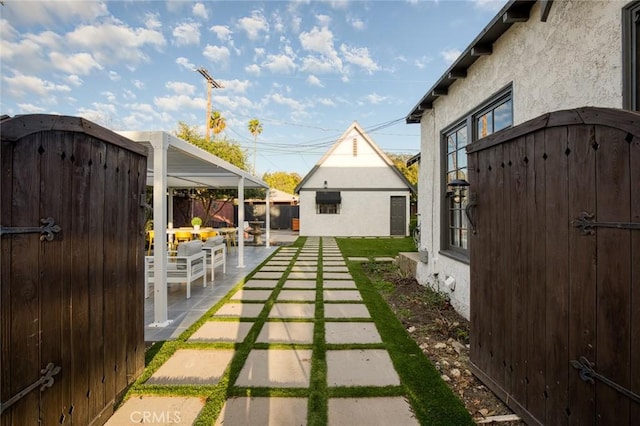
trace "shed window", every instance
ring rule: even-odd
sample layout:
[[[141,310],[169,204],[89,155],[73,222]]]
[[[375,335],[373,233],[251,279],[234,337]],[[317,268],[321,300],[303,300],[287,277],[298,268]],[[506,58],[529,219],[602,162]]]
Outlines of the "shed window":
[[[340,210],[341,202],[341,193],[336,191],[322,191],[316,193],[316,210],[317,214],[339,214]]]

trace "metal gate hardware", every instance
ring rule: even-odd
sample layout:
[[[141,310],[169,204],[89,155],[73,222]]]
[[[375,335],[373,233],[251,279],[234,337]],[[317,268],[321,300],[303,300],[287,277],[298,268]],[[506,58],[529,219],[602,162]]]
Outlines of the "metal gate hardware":
[[[573,226],[580,229],[583,235],[591,235],[595,234],[595,227],[624,229],[640,229],[640,223],[611,222],[594,222],[595,214],[583,211],[579,215],[579,217],[571,222]]]
[[[62,228],[58,225],[54,224],[54,219],[50,217],[45,219],[41,219],[42,226],[38,227],[4,227],[0,226],[0,236],[7,234],[41,233],[40,240],[43,241],[52,241],[54,236],[53,233],[59,232]]]
[[[586,357],[582,356],[579,361],[573,360],[570,361],[573,367],[579,370],[579,374],[581,379],[592,384],[596,383],[593,379],[597,379],[621,393],[637,403],[640,403],[640,396],[605,377],[596,372],[593,368],[596,364],[590,362]]]
[[[468,222],[471,227],[472,233],[475,234],[477,233],[477,229],[476,224],[472,216],[471,211],[473,208],[477,208],[477,195],[475,192],[471,192],[469,196],[469,200],[466,205],[464,211],[465,209],[465,214]]]
[[[52,363],[48,363],[46,367],[41,370],[41,376],[38,380],[21,391],[5,402],[0,402],[0,414],[1,414],[12,405],[36,388],[40,385],[40,392],[44,391],[46,388],[50,388],[54,382],[54,376],[58,374],[61,370],[61,366],[56,366]]]

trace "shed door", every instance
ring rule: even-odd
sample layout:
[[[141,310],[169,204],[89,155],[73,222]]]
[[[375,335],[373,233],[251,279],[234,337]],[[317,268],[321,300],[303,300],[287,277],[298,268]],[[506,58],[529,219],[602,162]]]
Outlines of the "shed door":
[[[402,196],[392,196],[390,199],[390,235],[406,235],[406,197]]]

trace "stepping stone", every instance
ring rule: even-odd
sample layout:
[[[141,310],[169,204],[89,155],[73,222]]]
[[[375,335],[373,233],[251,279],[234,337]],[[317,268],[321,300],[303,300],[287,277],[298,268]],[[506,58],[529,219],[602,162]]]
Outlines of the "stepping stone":
[[[225,403],[215,424],[216,426],[231,425],[306,425],[307,419],[307,398],[265,397],[237,397],[228,399]]]
[[[281,265],[274,265],[276,266],[269,265],[265,265],[259,270],[262,272],[285,272],[288,267],[289,266]]]
[[[362,297],[359,292],[360,291],[354,290],[323,290],[323,297],[325,301],[362,301]]]
[[[255,301],[264,301],[268,300],[272,293],[272,290],[244,290],[240,289],[231,298],[230,300],[241,300],[248,301],[246,300]]]
[[[346,263],[342,260],[328,260],[324,259],[323,262],[323,267],[330,266],[346,266]]]
[[[332,398],[328,400],[328,425],[389,425],[418,426],[419,424],[413,413],[410,405],[404,397],[373,397],[369,398]]]
[[[386,350],[380,349],[368,349],[366,350],[330,350],[326,352],[327,370],[327,382],[328,386],[396,386],[400,385],[400,380],[393,366],[391,359]]]
[[[226,321],[207,321],[187,340],[189,341],[220,342],[241,342],[244,340],[254,323],[252,322]]]
[[[287,279],[316,279],[317,275],[317,272],[290,272],[288,276],[287,275]]]
[[[308,289],[315,289],[317,285],[316,281],[314,280],[288,280],[290,281],[285,281],[283,288],[288,289],[292,288],[296,288],[301,289],[299,288]]]
[[[317,273],[317,268],[318,270],[317,263],[316,265],[302,266],[297,266],[297,265],[292,267],[291,272],[308,272]]]
[[[327,322],[325,325],[326,343],[331,344],[342,344],[353,343],[357,344],[374,343],[381,343],[382,340],[376,328],[374,323],[368,322]]]
[[[325,318],[371,318],[370,314],[365,304],[360,303],[340,304],[332,303],[328,303],[324,305],[324,314]]]
[[[259,280],[251,279],[244,284],[243,288],[274,288],[278,285],[278,280]]]
[[[272,260],[265,264],[265,266],[286,266],[290,264],[290,261],[288,260]]]
[[[323,278],[326,279],[349,279],[349,280],[353,278],[350,273],[332,272],[326,272],[324,273],[323,274]]]
[[[393,257],[376,257],[373,259],[377,262],[395,262],[395,258]]]
[[[356,262],[368,262],[371,260],[367,257],[348,257],[349,261]]]
[[[255,387],[284,387],[307,388],[309,385],[309,379],[311,367],[312,350],[288,349],[269,349],[267,350],[252,350],[249,355],[234,385],[236,386]]]
[[[254,274],[252,278],[256,279],[262,279],[260,278],[269,279],[279,279],[283,274],[280,272],[258,272]]]
[[[258,303],[226,303],[215,312],[214,316],[223,317],[231,317],[254,318],[258,317],[260,313],[264,307],[264,304]]]
[[[356,289],[357,287],[354,281],[350,280],[324,280],[323,283],[323,288],[330,289],[345,288],[352,289]]]
[[[315,305],[312,303],[275,303],[269,314],[269,318],[315,318]]]
[[[327,272],[333,272],[337,273],[338,272],[349,272],[349,270],[347,266],[325,266],[327,265],[323,266],[323,271],[326,275]]]
[[[282,290],[279,294],[277,298],[278,301],[315,301],[316,297],[316,293],[315,290]]]
[[[234,350],[204,349],[179,349],[147,380],[146,384],[180,385],[185,384],[209,385],[218,383],[234,354]]]
[[[313,267],[317,269],[317,260],[297,260],[294,264],[293,268],[298,267]]]
[[[266,322],[263,327],[257,339],[257,342],[264,343],[288,343],[309,344],[313,343],[313,336],[314,324],[311,322]]]
[[[117,426],[144,423],[149,423],[154,418],[149,418],[145,419],[145,416],[156,413],[156,420],[160,420],[158,416],[163,416],[162,424],[193,424],[206,402],[205,398],[193,397],[155,396],[143,395],[145,396],[133,396],[126,401],[109,419],[104,426]]]

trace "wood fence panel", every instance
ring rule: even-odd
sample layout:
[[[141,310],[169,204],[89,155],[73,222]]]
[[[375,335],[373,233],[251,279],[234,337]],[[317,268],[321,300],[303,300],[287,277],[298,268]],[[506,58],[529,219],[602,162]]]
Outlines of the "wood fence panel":
[[[640,231],[632,232],[631,243],[631,281],[632,285],[631,294],[631,335],[630,390],[636,394],[640,395],[640,351],[636,350],[640,345]],[[632,222],[640,223],[640,136],[631,137],[631,135],[627,135],[630,152],[630,178],[631,208],[630,215]],[[629,425],[636,421],[640,418],[640,403],[636,404],[631,404],[629,416]]]
[[[596,334],[596,276],[597,256],[595,235],[587,236],[583,235],[574,228],[569,233],[569,310],[571,314],[569,322],[569,358],[576,361],[582,355],[591,360],[595,360]],[[591,134],[595,134],[594,126],[582,127],[574,126],[569,128],[568,148],[570,152],[568,158],[569,208],[571,221],[583,210],[596,211],[596,183],[595,166],[596,152],[591,143]],[[578,376],[570,371],[569,376],[569,424],[579,426],[596,424],[593,414],[595,407],[595,387],[586,385]]]
[[[3,166],[0,170],[0,201],[4,207],[0,209],[0,220],[2,224],[11,223],[11,217],[12,209],[7,207],[11,201],[13,190],[12,186],[13,178],[13,167],[4,167],[5,164],[13,164],[13,152],[12,145],[2,143],[0,147],[0,158]],[[0,312],[0,360],[9,360],[9,349],[11,342],[11,322],[8,317],[9,313],[3,309]],[[11,267],[6,260],[9,259],[12,251],[12,243],[10,238],[2,238],[0,241],[0,283],[8,283],[11,278]],[[11,392],[11,374],[0,374],[0,400],[5,401],[12,397]],[[0,285],[0,300],[10,301],[11,293],[10,289],[8,285]],[[11,422],[10,415],[0,416],[0,425],[5,426],[10,426]],[[1,362],[0,367],[5,369],[5,362]]]

